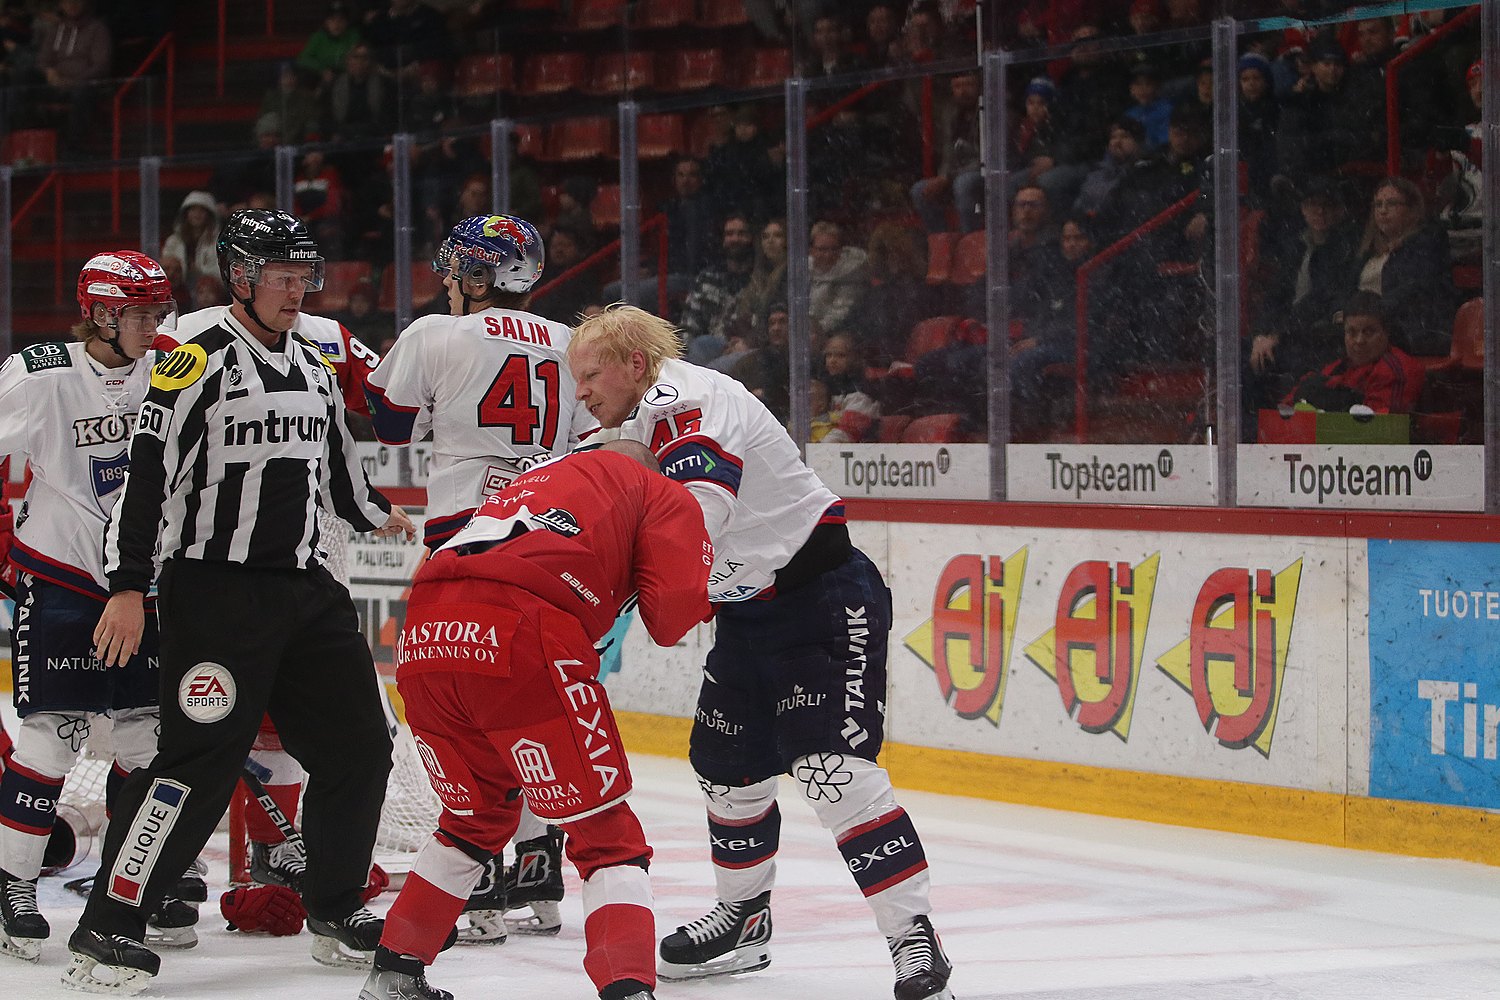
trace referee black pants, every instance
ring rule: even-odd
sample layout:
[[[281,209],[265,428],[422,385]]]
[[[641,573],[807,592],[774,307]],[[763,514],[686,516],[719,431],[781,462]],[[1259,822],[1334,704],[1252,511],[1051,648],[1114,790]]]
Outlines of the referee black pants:
[[[161,729],[157,757],[127,779],[107,830],[99,873],[80,925],[91,930],[142,939],[148,917],[203,847],[224,814],[265,713],[269,712],[284,746],[308,772],[301,826],[309,864],[302,893],[308,913],[323,920],[339,919],[361,905],[393,753],[371,656],[348,593],[326,570],[276,570],[191,560],[168,561],[160,577],[158,608],[161,636]]]

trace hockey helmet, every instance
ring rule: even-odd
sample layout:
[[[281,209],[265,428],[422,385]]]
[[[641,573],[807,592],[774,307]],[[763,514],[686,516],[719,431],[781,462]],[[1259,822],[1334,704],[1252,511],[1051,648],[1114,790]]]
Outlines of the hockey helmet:
[[[109,317],[108,325],[117,326],[120,311],[130,306],[159,307],[157,319],[158,329],[169,332],[175,328],[176,305],[169,280],[160,264],[145,254],[132,250],[117,250],[96,255],[87,261],[80,272],[77,284],[77,299],[83,318],[92,320],[94,305],[103,305]]]
[[[243,280],[253,286],[259,283],[261,268],[270,261],[311,265],[311,272],[304,282],[306,291],[318,291],[323,285],[324,260],[317,243],[302,220],[286,212],[257,209],[246,209],[232,213],[221,230],[217,244],[217,253],[221,275],[227,288],[232,288],[236,280]]]
[[[507,215],[473,216],[458,223],[439,247],[432,262],[433,271],[445,275],[453,273],[456,260],[458,276],[487,279],[494,290],[512,293],[525,293],[533,287],[543,272],[545,260],[543,241],[537,229],[523,218]]]

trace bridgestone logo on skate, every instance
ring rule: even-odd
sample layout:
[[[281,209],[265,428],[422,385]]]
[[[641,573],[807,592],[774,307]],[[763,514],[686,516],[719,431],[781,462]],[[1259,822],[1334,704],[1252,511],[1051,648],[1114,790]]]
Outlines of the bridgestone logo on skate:
[[[154,781],[146,798],[131,824],[111,873],[107,893],[112,898],[130,905],[139,905],[142,893],[160,856],[160,851],[179,815],[190,790],[184,785],[168,779],[159,778]]]
[[[1316,502],[1322,505],[1329,496],[1413,496],[1413,481],[1426,482],[1434,473],[1434,463],[1431,453],[1424,449],[1419,449],[1409,465],[1371,463],[1366,465],[1348,464],[1341,455],[1334,463],[1321,462],[1313,463],[1303,462],[1300,452],[1283,455],[1288,471],[1288,489],[1293,496],[1316,496]]]

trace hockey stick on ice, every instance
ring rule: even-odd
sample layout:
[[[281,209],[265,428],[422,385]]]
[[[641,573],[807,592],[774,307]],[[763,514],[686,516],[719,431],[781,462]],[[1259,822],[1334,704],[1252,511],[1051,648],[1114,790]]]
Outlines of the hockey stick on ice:
[[[242,771],[242,780],[288,843],[293,843],[306,854],[300,833],[289,820],[266,788],[264,781],[272,776],[272,771],[248,757]]]

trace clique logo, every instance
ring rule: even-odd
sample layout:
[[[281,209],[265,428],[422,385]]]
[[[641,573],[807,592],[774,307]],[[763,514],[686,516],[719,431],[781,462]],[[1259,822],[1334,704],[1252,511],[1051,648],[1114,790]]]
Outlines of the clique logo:
[[[999,725],[1028,552],[1024,547],[1005,559],[963,553],[947,562],[934,589],[932,617],[906,636],[903,644],[934,671],[941,695],[959,717],[967,719],[987,719],[994,727]]]
[[[1233,567],[1216,570],[1203,584],[1196,599],[1187,639],[1158,657],[1157,667],[1193,697],[1200,722],[1226,749],[1253,747],[1264,756],[1269,756],[1283,683],[1303,563],[1300,559],[1274,575],[1268,570]]]
[[[1157,552],[1136,566],[1099,560],[1088,561],[1075,566],[1061,587],[1054,627],[1026,647],[1025,656],[1056,681],[1066,711],[1085,732],[1096,733],[1112,732],[1122,741],[1128,741],[1160,558]]]

